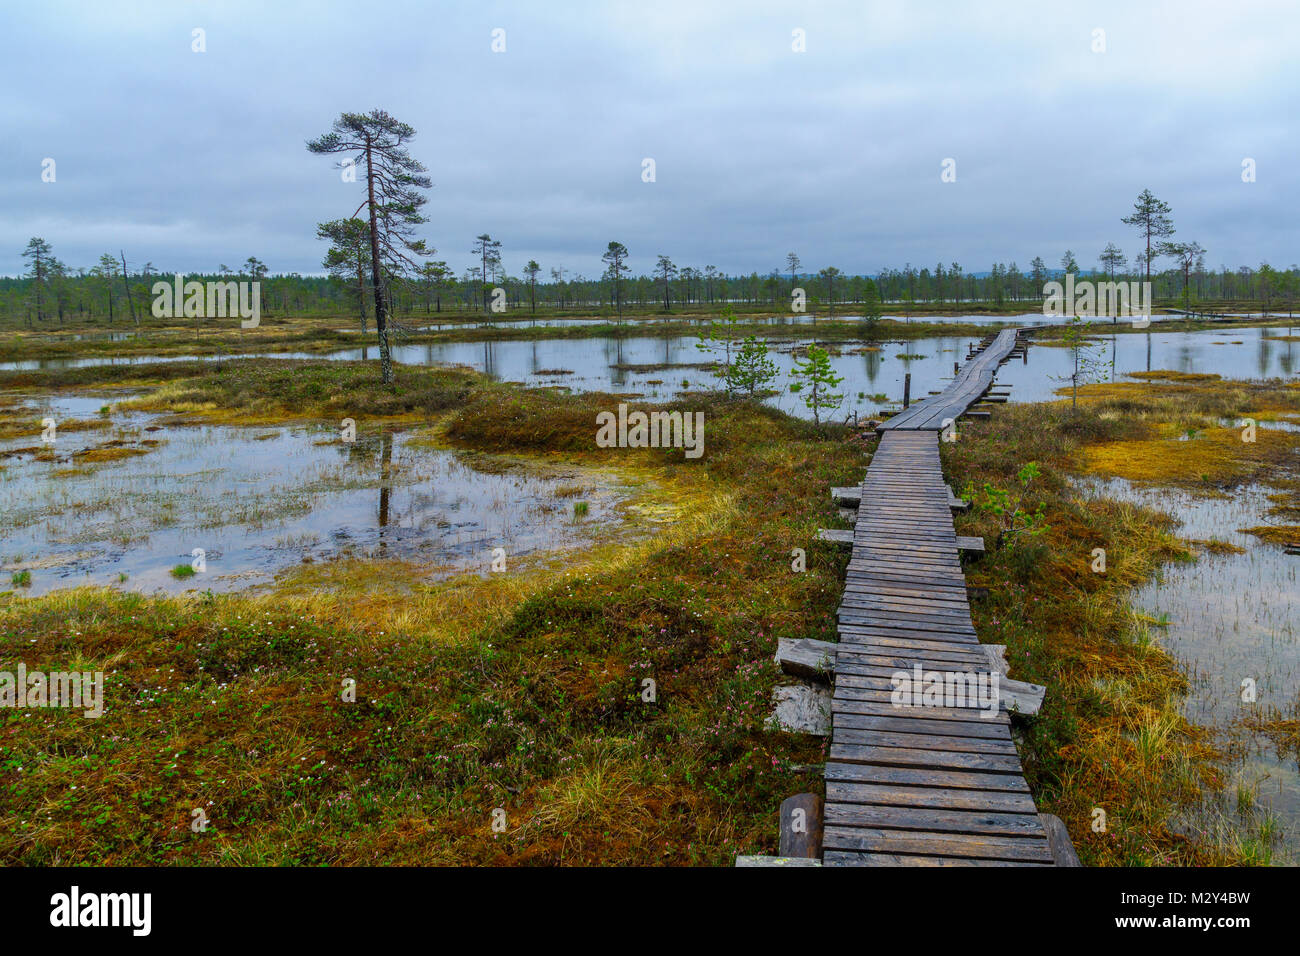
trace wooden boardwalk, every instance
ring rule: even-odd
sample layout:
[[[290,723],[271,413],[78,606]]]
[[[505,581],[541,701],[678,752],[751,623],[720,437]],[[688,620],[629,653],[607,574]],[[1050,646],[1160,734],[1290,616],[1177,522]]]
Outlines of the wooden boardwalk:
[[[901,430],[940,430],[945,419],[955,420],[988,390],[999,366],[1015,347],[1020,329],[1008,328],[998,333],[991,343],[961,369],[950,384],[938,394],[922,399],[907,409],[891,417],[878,427],[878,431]]]
[[[992,668],[972,625],[950,506],[950,493],[941,471],[937,432],[944,418],[956,418],[989,387],[999,362],[1011,351],[1017,332],[1008,329],[962,370],[948,390],[887,422],[863,484],[844,595],[839,613],[839,642],[834,681],[831,751],[825,769],[826,796],[823,853],[824,865],[1053,865],[1046,831],[1025,781],[1006,712],[998,707],[990,719],[973,699],[964,706],[894,705],[891,676],[919,665],[925,673],[973,673],[986,680]]]

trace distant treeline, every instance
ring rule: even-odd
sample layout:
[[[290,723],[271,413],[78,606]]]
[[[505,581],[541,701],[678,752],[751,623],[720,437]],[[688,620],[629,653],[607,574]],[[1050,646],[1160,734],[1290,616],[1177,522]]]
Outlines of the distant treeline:
[[[810,311],[825,312],[831,305],[849,307],[874,299],[887,303],[891,312],[904,311],[910,302],[918,306],[952,303],[1040,306],[1045,283],[1061,277],[1067,269],[1082,277],[1135,281],[1145,278],[1141,271],[1113,258],[1109,269],[1081,270],[1068,251],[1057,268],[1050,269],[1037,257],[1025,272],[1014,263],[995,263],[988,272],[968,272],[958,263],[884,270],[876,276],[846,275],[832,268],[813,274],[798,269],[732,276],[714,268],[672,267],[669,274],[628,276],[619,280],[622,309],[659,312],[732,303],[763,308],[788,307],[794,288],[803,288]],[[29,269],[24,276],[0,278],[0,315],[31,324],[93,319],[115,322],[150,315],[153,283],[174,277],[150,263],[123,271],[122,258],[106,253],[93,268],[71,269],[59,261],[48,244],[41,242],[34,256],[28,246]],[[591,278],[553,267],[550,281],[541,281],[538,264],[530,262],[532,276],[509,276],[498,263],[486,282],[471,269],[459,278],[443,267],[413,278],[394,278],[390,287],[396,316],[490,311],[493,289],[501,288],[510,313],[534,311],[614,314],[618,309],[613,282],[608,275]],[[1293,308],[1300,289],[1300,269],[1278,270],[1266,264],[1257,267],[1152,271],[1153,298],[1209,307],[1222,302],[1255,302],[1270,310]],[[261,281],[262,316],[283,315],[359,316],[365,283],[333,276],[274,274],[252,256],[241,268],[184,274],[187,281]]]

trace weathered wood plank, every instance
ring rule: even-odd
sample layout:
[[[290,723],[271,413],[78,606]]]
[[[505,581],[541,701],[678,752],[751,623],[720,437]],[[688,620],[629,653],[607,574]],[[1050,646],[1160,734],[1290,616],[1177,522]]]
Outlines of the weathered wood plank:
[[[1035,862],[995,860],[923,855],[855,852],[850,850],[826,850],[822,866],[831,867],[870,866],[972,867],[977,866],[1040,866],[1051,865]]]
[[[977,772],[943,769],[852,764],[831,761],[826,764],[825,773],[827,781],[898,785],[916,789],[939,788],[1001,792],[1029,793],[1029,788],[1021,775],[1012,773]]]
[[[784,858],[816,858],[820,851],[824,822],[824,801],[820,795],[812,793],[801,793],[786,799],[781,805],[780,816],[779,855]]]
[[[888,806],[864,804],[827,803],[825,810],[825,826],[863,827],[944,833],[1045,837],[1044,828],[1036,812],[1024,813],[1008,813],[980,810]]]
[[[1017,755],[983,754],[958,751],[928,750],[916,750],[908,748],[832,743],[830,750],[830,759],[839,762],[873,763],[894,766],[911,766],[941,769],[961,769],[989,772],[1021,773],[1021,765]]]
[[[1029,814],[1037,811],[1032,797],[1025,793],[937,788],[828,781],[826,785],[826,800],[831,803],[844,804],[868,804],[943,809],[960,809]]]
[[[905,853],[1053,863],[1045,836],[1021,837],[927,832],[835,826],[826,826],[824,833],[824,847],[828,849],[857,849],[870,852]]]
[[[1082,867],[1081,863],[1064,824],[1057,816],[1049,814],[1040,814],[1040,818],[1045,829],[1051,854],[1057,866],[1076,867]]]

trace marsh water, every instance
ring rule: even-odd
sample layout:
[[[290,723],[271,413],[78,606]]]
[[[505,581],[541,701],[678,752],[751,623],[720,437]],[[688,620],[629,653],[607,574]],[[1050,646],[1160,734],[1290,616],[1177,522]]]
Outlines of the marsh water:
[[[1230,802],[1241,789],[1251,794],[1258,804],[1271,810],[1286,830],[1285,845],[1295,863],[1300,835],[1300,754],[1242,725],[1252,717],[1297,717],[1300,697],[1300,558],[1238,530],[1276,522],[1268,516],[1270,488],[1254,485],[1236,489],[1230,498],[1203,498],[1171,488],[1141,488],[1119,479],[1085,482],[1087,493],[1139,504],[1174,515],[1181,523],[1176,532],[1186,539],[1224,541],[1243,550],[1239,553],[1202,553],[1195,562],[1164,565],[1153,580],[1132,595],[1131,604],[1147,620],[1156,640],[1178,661],[1191,683],[1183,708],[1190,722],[1218,731],[1229,779],[1225,794]],[[1187,821],[1191,828],[1206,826],[1204,817]],[[1221,810],[1236,813],[1231,803]]]
[[[668,402],[684,391],[718,387],[718,374],[707,366],[725,357],[720,351],[703,352],[696,336],[669,337],[633,336],[540,340],[508,340],[396,346],[393,351],[395,361],[412,365],[462,364],[503,380],[534,386],[556,386],[579,391],[604,391]],[[1300,368],[1300,342],[1290,341],[1284,328],[1238,327],[1190,332],[1158,331],[1099,334],[1090,353],[1102,368],[1098,380],[1119,379],[1130,372],[1166,369],[1188,372],[1212,371],[1229,378],[1289,377]],[[839,390],[846,396],[839,417],[868,417],[901,404],[906,374],[911,374],[910,395],[914,401],[942,388],[952,379],[954,363],[963,363],[976,336],[952,336],[877,343],[847,342],[830,344],[832,366],[845,379]],[[1031,344],[1023,360],[1009,362],[999,370],[998,383],[1012,385],[1012,401],[1049,400],[1069,379],[1073,359],[1069,349]],[[771,356],[779,370],[769,403],[792,414],[812,417],[800,396],[788,390],[794,358],[813,340],[771,343]],[[135,356],[122,359],[94,358],[0,363],[0,370],[192,360],[194,355],[167,358]],[[374,360],[378,349],[367,347],[323,353],[281,353],[262,357],[294,359]]]
[[[0,570],[5,588],[14,574],[30,574],[22,592],[32,594],[79,585],[108,585],[142,591],[236,590],[267,581],[295,565],[345,558],[394,558],[425,566],[433,576],[490,569],[494,548],[504,548],[507,563],[580,545],[613,519],[631,490],[607,475],[570,468],[546,467],[419,446],[408,433],[361,433],[346,443],[338,431],[300,427],[167,426],[158,424],[159,416],[116,412],[98,421],[102,398],[62,397],[29,406],[21,413],[63,422],[89,421],[100,428],[58,430],[51,445],[26,437],[0,442]],[[199,565],[198,573],[177,578],[172,569]]]

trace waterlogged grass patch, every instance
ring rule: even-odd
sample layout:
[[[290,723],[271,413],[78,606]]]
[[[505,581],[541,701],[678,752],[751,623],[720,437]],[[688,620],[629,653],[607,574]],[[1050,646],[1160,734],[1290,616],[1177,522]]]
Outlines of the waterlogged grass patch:
[[[46,431],[42,420],[47,416],[33,412],[28,408],[22,408],[23,415],[12,418],[5,416],[0,418],[0,440],[28,437],[40,437]],[[71,418],[63,420],[56,420],[56,433],[74,433],[103,430],[110,427],[111,423],[103,419],[80,419]]]
[[[72,453],[72,460],[80,464],[110,462],[145,455],[158,445],[158,441],[146,440],[133,446],[122,440],[116,440],[93,447],[80,450]]]
[[[202,368],[202,374],[164,384],[152,392],[123,404],[138,410],[163,411],[199,416],[206,420],[236,424],[261,425],[308,419],[332,421],[376,419],[423,422],[464,402],[481,377],[465,368],[402,367],[397,384],[385,387],[369,362],[240,360]]]
[[[1187,543],[1204,553],[1213,555],[1236,554],[1246,553],[1246,549],[1227,541],[1212,538],[1210,539],[1188,539]]]
[[[1165,424],[1155,429],[1160,437],[1091,445],[1083,451],[1084,470],[1092,474],[1123,478],[1129,481],[1182,486],[1223,486],[1247,481],[1293,454],[1297,443],[1294,434],[1258,429],[1253,442],[1243,442],[1241,428],[1213,427],[1198,431]]]
[[[1248,534],[1268,543],[1278,545],[1286,545],[1300,543],[1300,525],[1265,525],[1239,529],[1243,533]]]
[[[1196,383],[1217,381],[1221,379],[1221,375],[1210,373],[1194,373],[1182,371],[1164,370],[1154,370],[1125,373],[1127,377],[1144,381]]]

